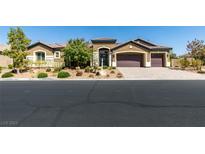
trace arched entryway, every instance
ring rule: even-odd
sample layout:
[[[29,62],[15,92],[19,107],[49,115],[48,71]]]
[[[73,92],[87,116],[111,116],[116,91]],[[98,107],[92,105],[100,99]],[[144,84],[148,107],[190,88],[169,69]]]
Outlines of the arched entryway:
[[[107,48],[100,48],[99,51],[99,65],[102,66],[109,66],[109,49]]]

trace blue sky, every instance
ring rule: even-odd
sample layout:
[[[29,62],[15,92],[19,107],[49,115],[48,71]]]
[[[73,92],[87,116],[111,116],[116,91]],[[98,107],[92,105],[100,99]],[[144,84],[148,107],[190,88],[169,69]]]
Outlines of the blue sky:
[[[198,26],[191,27],[185,26],[187,27],[179,26],[93,26],[95,27],[89,26],[71,26],[63,27],[56,26],[58,27],[48,26],[27,26],[25,27],[21,27],[24,31],[28,38],[32,39],[32,42],[41,41],[48,43],[64,43],[68,40],[72,38],[83,38],[89,41],[90,39],[102,37],[107,37],[116,38],[118,41],[120,43],[138,38],[142,38],[153,42],[162,45],[168,46],[173,48],[173,51],[179,55],[185,53],[187,41],[195,39],[195,38],[205,40],[205,27],[196,27]],[[0,44],[5,44],[7,41],[7,33],[10,27],[6,27],[2,26],[0,29]]]

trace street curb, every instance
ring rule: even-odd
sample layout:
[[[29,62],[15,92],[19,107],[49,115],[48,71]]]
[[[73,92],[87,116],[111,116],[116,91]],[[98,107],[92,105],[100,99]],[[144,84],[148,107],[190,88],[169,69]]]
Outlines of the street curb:
[[[141,80],[150,81],[148,80],[152,81],[169,80],[174,80],[172,81],[178,80],[182,81],[185,80],[183,81],[190,80],[204,80],[205,82],[205,79],[163,79],[147,78],[137,78],[139,79],[133,78],[128,78],[124,79],[126,78],[112,79],[57,79],[47,78],[43,79],[33,78],[12,78],[2,79],[1,77],[0,81],[126,81],[130,80],[134,81],[134,80],[136,81]]]

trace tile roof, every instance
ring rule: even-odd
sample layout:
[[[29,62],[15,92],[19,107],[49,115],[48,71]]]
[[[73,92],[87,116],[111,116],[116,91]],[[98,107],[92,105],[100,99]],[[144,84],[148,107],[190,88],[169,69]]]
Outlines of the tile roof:
[[[111,38],[95,38],[97,39],[93,39],[90,41],[94,43],[97,42],[113,42],[114,43],[118,40]]]
[[[132,40],[124,43],[122,44],[117,45],[116,47],[112,48],[112,50],[114,50],[129,43],[133,43],[140,46],[140,47],[150,50],[154,51],[159,50],[171,50],[172,48],[159,45],[154,44],[150,42],[146,41],[142,39],[135,39],[137,40]]]
[[[30,48],[39,44],[41,44],[53,49],[62,48],[63,48],[67,45],[66,44],[62,44],[58,43],[49,44],[42,42],[39,41],[39,42],[34,43],[28,46],[28,48]]]

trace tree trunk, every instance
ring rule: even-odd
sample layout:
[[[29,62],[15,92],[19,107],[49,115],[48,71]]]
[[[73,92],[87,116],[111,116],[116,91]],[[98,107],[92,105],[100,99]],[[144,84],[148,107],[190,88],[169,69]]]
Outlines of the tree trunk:
[[[18,68],[14,68],[16,69],[16,73],[19,74],[20,73],[20,69]]]

